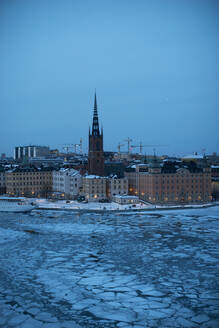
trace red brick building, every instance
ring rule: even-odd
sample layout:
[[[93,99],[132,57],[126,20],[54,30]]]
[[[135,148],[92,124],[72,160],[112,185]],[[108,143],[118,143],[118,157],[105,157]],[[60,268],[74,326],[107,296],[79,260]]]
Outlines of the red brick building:
[[[97,108],[96,93],[95,94],[94,104],[93,121],[92,127],[92,131],[91,133],[89,128],[89,142],[88,163],[88,171],[89,175],[105,176],[104,175],[104,162],[103,141],[103,129],[101,129],[101,134],[100,132],[99,125]]]

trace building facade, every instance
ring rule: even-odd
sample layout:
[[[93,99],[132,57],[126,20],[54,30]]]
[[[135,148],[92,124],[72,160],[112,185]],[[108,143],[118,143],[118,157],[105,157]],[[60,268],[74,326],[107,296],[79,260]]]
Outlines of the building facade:
[[[92,129],[91,133],[89,128],[89,141],[88,162],[88,173],[89,175],[93,175],[104,176],[104,162],[103,141],[103,129],[101,129],[101,134],[100,132],[98,116],[97,107],[96,92],[95,95],[94,103],[93,120]]]
[[[107,178],[107,198],[111,200],[112,200],[113,196],[116,195],[128,195],[128,178],[121,178],[113,177],[111,178]]]
[[[211,168],[212,185],[212,194],[213,200],[219,200],[219,165],[212,165]]]
[[[52,190],[52,171],[48,169],[26,168],[15,168],[15,169],[7,171],[5,177],[6,175],[6,192],[8,195],[15,196],[38,197],[47,197],[48,193]]]
[[[27,160],[31,158],[48,156],[50,152],[50,151],[49,147],[45,146],[19,146],[14,148],[14,159],[18,161],[22,161]]]
[[[190,165],[183,163],[170,163],[172,164],[165,163],[161,166],[155,158],[149,166],[141,167],[137,167],[131,171],[125,173],[126,176],[129,182],[129,193],[133,195],[139,196],[140,199],[151,203],[170,204],[199,203],[210,202],[212,198],[211,191],[211,169],[208,167],[197,167],[194,162]]]
[[[83,181],[82,194],[84,196],[87,201],[95,201],[104,200],[107,198],[106,189],[106,183],[107,179],[104,177],[97,176],[93,175],[89,175],[82,178]]]
[[[5,176],[5,172],[4,168],[0,167],[0,194],[5,194],[6,192],[6,185]]]
[[[61,169],[57,171],[53,171],[52,176],[52,188],[53,192],[62,194],[62,198],[69,199],[74,199],[79,193],[81,189],[82,185],[82,178],[79,172],[73,169],[63,168],[61,168]]]
[[[106,160],[104,164],[104,170],[105,176],[116,175],[117,175],[118,178],[123,178],[124,176],[125,169],[126,167],[124,163],[122,162],[112,161]]]
[[[123,205],[127,205],[128,204],[132,205],[140,203],[139,202],[139,198],[137,196],[129,195],[114,195],[112,198],[113,202]]]

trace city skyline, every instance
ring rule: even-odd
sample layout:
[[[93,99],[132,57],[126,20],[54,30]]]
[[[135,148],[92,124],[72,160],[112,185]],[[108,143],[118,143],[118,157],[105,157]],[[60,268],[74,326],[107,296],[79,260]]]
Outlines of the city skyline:
[[[194,152],[202,153],[204,148],[207,153],[217,152],[219,144],[217,135],[219,70],[218,63],[219,48],[217,40],[217,32],[219,28],[219,3],[213,0],[207,1],[149,1],[114,1],[110,2],[92,1],[49,1],[3,0],[0,4],[0,68],[2,73],[0,79],[0,102],[2,121],[0,137],[2,141],[0,151],[12,156],[14,147],[20,145],[39,144],[61,149],[63,144],[78,143],[83,137],[84,153],[88,149],[88,129],[91,124],[94,92],[96,87],[100,124],[104,129],[104,151],[116,151],[118,143],[124,144],[128,136],[133,140],[133,144],[153,145],[166,144],[168,147],[156,148],[156,154],[184,155]],[[148,154],[153,152],[153,148],[144,148],[144,153]],[[121,151],[127,150],[126,144]]]

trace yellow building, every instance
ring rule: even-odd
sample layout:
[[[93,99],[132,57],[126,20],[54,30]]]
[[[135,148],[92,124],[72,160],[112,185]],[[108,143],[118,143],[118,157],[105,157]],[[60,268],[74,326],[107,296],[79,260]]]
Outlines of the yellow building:
[[[26,168],[17,168],[6,172],[6,193],[9,195],[15,196],[38,197],[46,197],[48,192],[52,190],[52,171],[48,169]]]
[[[94,175],[90,175],[83,177],[82,181],[83,181],[82,193],[88,201],[97,201],[108,198],[107,197],[106,190],[106,184],[107,178]]]

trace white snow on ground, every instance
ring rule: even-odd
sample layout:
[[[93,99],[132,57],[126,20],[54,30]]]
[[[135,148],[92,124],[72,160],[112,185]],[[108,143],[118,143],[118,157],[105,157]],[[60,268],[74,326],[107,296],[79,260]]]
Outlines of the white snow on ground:
[[[66,203],[66,201],[60,200],[61,201],[52,202],[45,199],[36,199],[37,206],[40,208],[60,209],[85,210],[106,210],[110,211],[119,210],[142,209],[152,208],[150,207],[152,206],[141,203],[142,204],[136,204],[135,208],[131,205],[121,205],[114,202],[109,203],[105,203],[93,202],[85,203],[74,201],[70,201],[70,203]]]
[[[55,201],[50,201],[46,199],[34,199],[39,209],[49,209],[54,210],[58,209],[69,210],[79,210],[103,211],[129,211],[134,210],[132,211],[143,210],[165,209],[190,208],[200,208],[213,205],[212,203],[204,204],[199,204],[177,205],[156,205],[148,204],[141,202],[139,204],[131,205],[132,204],[123,205],[113,202],[108,203],[90,202],[86,203],[75,201],[70,201],[70,203],[66,203],[66,201],[62,200]]]

